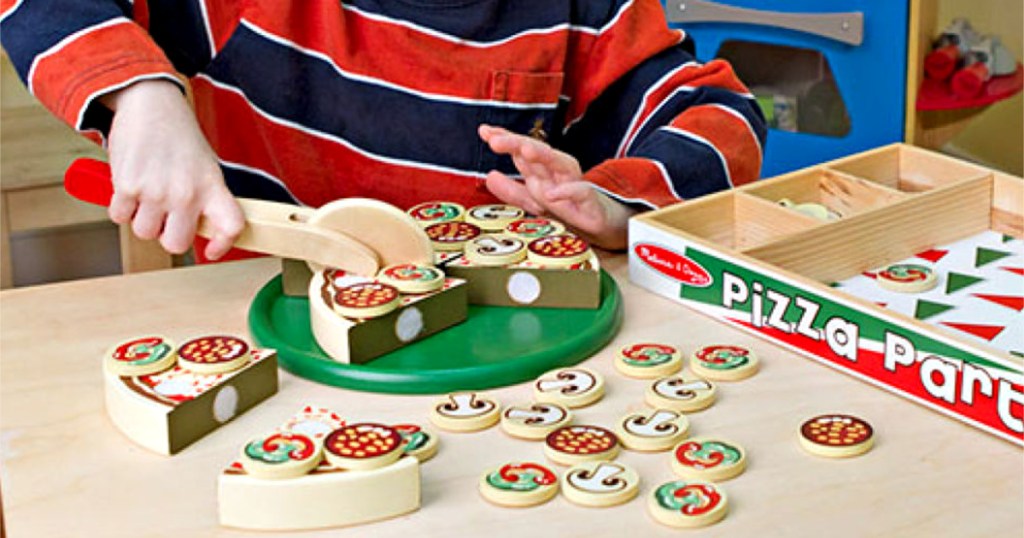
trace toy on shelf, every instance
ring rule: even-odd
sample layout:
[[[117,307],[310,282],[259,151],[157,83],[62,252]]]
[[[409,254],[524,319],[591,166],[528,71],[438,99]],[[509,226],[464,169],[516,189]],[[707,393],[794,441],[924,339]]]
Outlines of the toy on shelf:
[[[408,436],[401,433],[417,427],[365,423],[350,424],[329,409],[307,406],[272,433],[251,439],[243,445],[239,458],[224,470],[218,478],[218,512],[221,525],[252,530],[299,530],[356,525],[393,517],[417,510],[420,504],[420,464]]]
[[[943,31],[933,45],[933,50],[925,57],[924,68],[926,76],[922,81],[917,100],[916,109],[921,111],[971,108],[985,106],[1007,98],[1019,92],[1024,84],[1024,73],[1020,65],[997,36],[983,35],[974,30],[966,19],[957,18]]]
[[[273,350],[257,350],[241,339],[230,336],[210,336],[192,339],[176,349],[173,342],[161,336],[147,336],[133,339],[118,345],[108,352],[104,360],[104,377],[106,408],[110,419],[126,436],[147,449],[166,455],[174,454],[277,392],[278,386],[276,354]]]

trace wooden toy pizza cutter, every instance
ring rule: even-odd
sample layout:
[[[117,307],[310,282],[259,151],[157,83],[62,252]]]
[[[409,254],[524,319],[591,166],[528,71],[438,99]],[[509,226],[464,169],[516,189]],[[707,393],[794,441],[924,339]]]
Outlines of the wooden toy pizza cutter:
[[[247,226],[234,244],[239,248],[285,258],[306,260],[314,265],[334,267],[357,275],[373,276],[381,266],[393,263],[431,263],[433,254],[429,239],[416,222],[396,208],[375,200],[348,199],[330,203],[318,209],[252,199],[238,198],[238,202],[243,211]],[[91,159],[77,159],[65,172],[65,188],[69,194],[83,201],[104,206],[109,205],[113,192],[110,167],[105,163]],[[205,218],[200,218],[198,235],[209,238],[213,232]]]

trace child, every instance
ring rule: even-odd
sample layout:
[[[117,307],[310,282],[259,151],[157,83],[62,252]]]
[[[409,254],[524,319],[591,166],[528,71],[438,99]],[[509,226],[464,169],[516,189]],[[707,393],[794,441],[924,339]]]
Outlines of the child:
[[[626,221],[633,213],[753,181],[759,173],[766,126],[751,96],[725,62],[696,63],[685,32],[668,29],[657,0],[305,0],[299,3],[270,0],[95,0],[1,0],[0,37],[29,89],[53,112],[88,137],[108,145],[115,189],[109,216],[146,240],[157,238],[169,252],[180,253],[190,247],[200,215],[218,231],[204,250],[208,259],[222,257],[245,224],[231,194],[319,206],[336,198],[355,196],[378,198],[404,208],[428,200],[452,200],[468,206],[499,200],[562,220],[599,247],[618,249],[626,246]],[[194,114],[185,98],[181,73],[189,78]]]

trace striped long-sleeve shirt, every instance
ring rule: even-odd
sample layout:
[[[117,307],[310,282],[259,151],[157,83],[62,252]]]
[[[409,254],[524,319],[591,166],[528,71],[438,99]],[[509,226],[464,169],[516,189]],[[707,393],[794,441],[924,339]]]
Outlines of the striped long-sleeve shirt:
[[[473,204],[495,201],[482,180],[490,169],[516,174],[510,158],[494,154],[477,135],[477,125],[487,123],[525,134],[543,131],[552,145],[577,157],[587,180],[611,197],[638,207],[655,207],[755,180],[759,173],[766,125],[751,95],[724,61],[697,63],[684,31],[669,30],[656,0],[0,0],[0,35],[15,67],[31,91],[55,114],[88,137],[102,142],[113,116],[96,98],[145,78],[190,79],[196,113],[234,194],[317,205],[342,197],[368,196],[406,207],[425,200],[444,199]]]

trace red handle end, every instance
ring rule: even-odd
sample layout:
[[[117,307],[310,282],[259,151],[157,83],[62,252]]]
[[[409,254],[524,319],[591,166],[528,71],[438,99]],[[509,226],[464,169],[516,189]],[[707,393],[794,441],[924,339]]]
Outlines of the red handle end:
[[[102,206],[109,206],[114,192],[111,177],[111,171],[108,164],[98,160],[86,158],[81,158],[74,161],[66,170],[64,180],[65,190],[72,196],[82,201]]]

